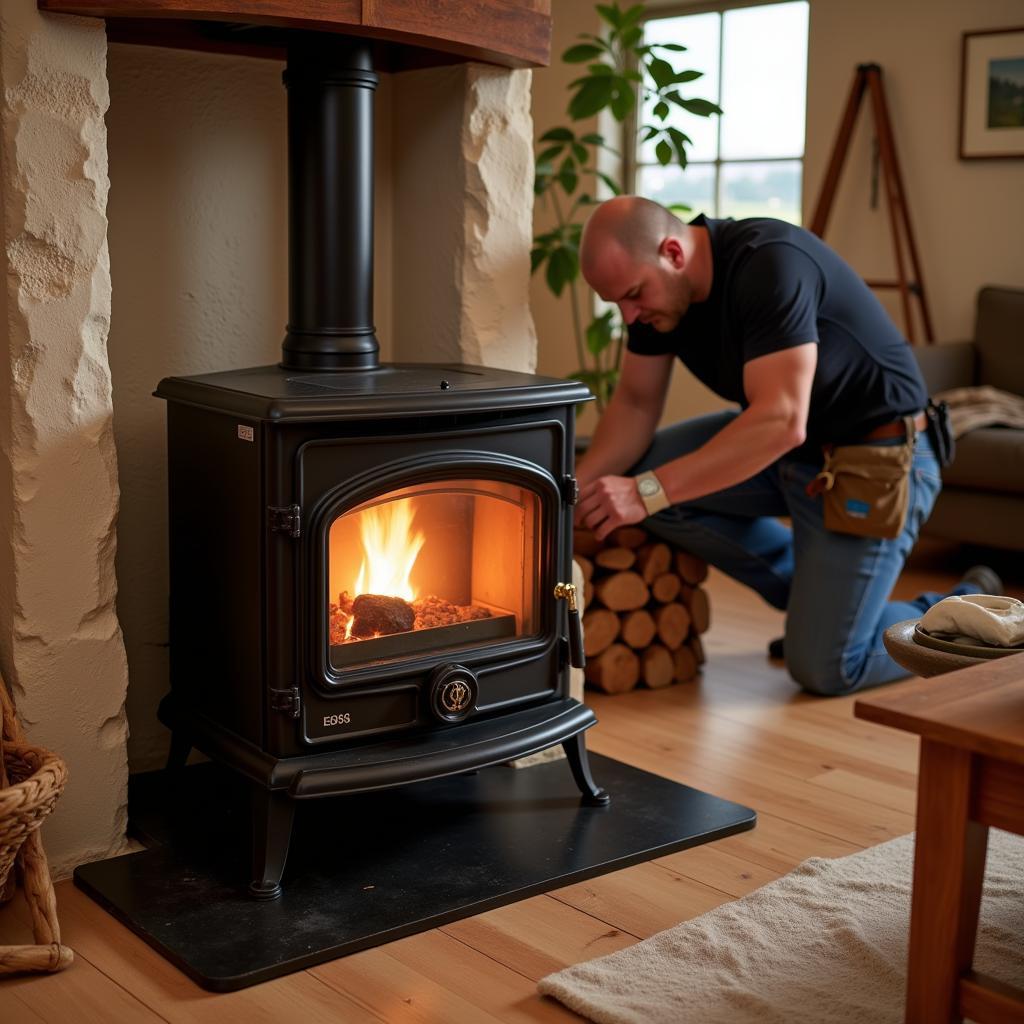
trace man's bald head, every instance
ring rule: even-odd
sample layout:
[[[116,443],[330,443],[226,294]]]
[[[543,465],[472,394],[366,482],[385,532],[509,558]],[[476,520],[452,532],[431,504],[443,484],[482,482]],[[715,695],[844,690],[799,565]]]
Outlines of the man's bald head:
[[[661,242],[668,236],[681,237],[686,229],[684,223],[658,203],[639,196],[620,196],[609,200],[599,206],[590,217],[583,230],[580,248],[581,270],[588,281],[598,272],[603,253],[607,253],[610,244],[615,246],[629,259],[636,262],[652,262],[656,260]]]

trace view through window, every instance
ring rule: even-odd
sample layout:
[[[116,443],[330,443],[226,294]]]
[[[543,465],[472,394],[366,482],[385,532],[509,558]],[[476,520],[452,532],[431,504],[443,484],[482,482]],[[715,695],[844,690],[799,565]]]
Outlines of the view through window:
[[[678,66],[703,72],[688,94],[717,102],[724,112],[720,117],[701,118],[679,113],[677,126],[691,138],[687,168],[657,165],[653,144],[640,144],[637,149],[635,192],[665,204],[682,203],[709,216],[738,218],[768,216],[800,224],[805,114],[808,13],[807,0],[740,7],[707,13],[652,18],[645,23],[645,42],[685,44],[688,52],[676,55]]]

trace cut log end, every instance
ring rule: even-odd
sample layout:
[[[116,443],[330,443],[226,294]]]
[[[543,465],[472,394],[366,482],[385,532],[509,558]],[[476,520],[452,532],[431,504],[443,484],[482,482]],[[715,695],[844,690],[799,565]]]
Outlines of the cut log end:
[[[641,677],[646,685],[650,688],[663,688],[673,683],[675,676],[675,668],[673,656],[665,647],[659,644],[652,644],[641,653]]]
[[[621,624],[619,616],[611,610],[600,608],[594,608],[584,613],[583,620],[584,654],[588,659],[598,655],[612,644],[619,635]]]
[[[594,560],[595,564],[603,568],[616,571],[630,569],[637,560],[637,555],[634,550],[624,547],[608,547],[596,553]]]
[[[640,575],[628,570],[614,573],[594,583],[595,596],[604,606],[614,611],[630,611],[641,608],[646,604],[649,598],[649,589]]]
[[[645,609],[639,609],[623,615],[622,622],[621,635],[624,642],[635,650],[646,648],[654,639],[656,632],[656,623],[650,612]]]
[[[680,683],[690,681],[698,675],[698,662],[692,650],[688,645],[684,645],[673,653],[674,673],[675,680]]]
[[[588,661],[585,672],[587,682],[606,693],[621,693],[632,689],[636,686],[640,676],[640,662],[636,654],[627,645],[614,643],[596,658]]]
[[[666,604],[676,600],[680,595],[683,584],[679,576],[672,572],[665,572],[656,577],[651,584],[651,594],[659,603]]]
[[[676,571],[686,583],[693,585],[699,584],[707,578],[708,572],[708,566],[704,561],[685,551],[677,551],[675,557]]]
[[[670,650],[674,651],[681,647],[687,637],[690,628],[691,618],[690,613],[684,605],[679,603],[670,603],[657,609],[655,616],[658,638]]]

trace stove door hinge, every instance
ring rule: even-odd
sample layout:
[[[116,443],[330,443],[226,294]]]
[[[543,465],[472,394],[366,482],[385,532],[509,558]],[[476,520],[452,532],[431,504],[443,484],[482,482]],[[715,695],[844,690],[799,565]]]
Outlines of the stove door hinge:
[[[294,719],[299,719],[301,711],[301,701],[298,686],[286,689],[270,689],[271,710],[285,714]]]
[[[301,507],[297,504],[282,507],[268,506],[269,522],[271,532],[286,534],[293,538],[299,538],[301,530]]]
[[[570,506],[575,506],[578,502],[580,493],[577,479],[571,475],[564,475],[562,478],[562,493],[564,501]]]

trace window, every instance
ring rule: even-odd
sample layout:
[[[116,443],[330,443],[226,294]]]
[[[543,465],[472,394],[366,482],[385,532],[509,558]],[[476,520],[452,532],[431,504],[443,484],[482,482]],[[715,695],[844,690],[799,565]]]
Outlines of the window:
[[[714,217],[769,216],[800,224],[805,118],[808,2],[800,0],[695,14],[652,18],[645,23],[645,42],[680,43],[688,47],[685,53],[673,54],[676,67],[704,72],[685,93],[717,102],[724,112],[720,117],[700,118],[681,113],[676,125],[692,139],[686,168],[658,165],[651,144],[639,144],[636,155],[634,191],[667,205],[679,202]]]

